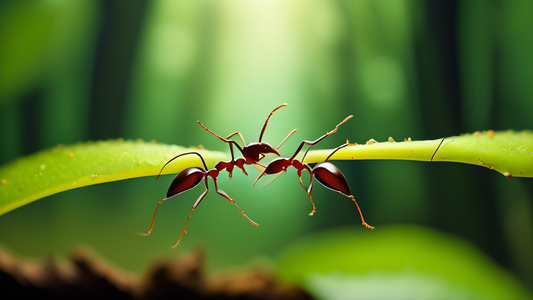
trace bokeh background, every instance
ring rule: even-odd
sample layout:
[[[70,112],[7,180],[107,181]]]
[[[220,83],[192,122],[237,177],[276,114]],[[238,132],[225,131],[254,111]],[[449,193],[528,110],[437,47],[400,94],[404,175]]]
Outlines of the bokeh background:
[[[56,145],[116,138],[154,140],[162,143],[196,146],[227,152],[229,147],[197,125],[199,119],[210,129],[224,136],[239,130],[248,142],[256,141],[269,111],[283,102],[290,105],[274,113],[263,139],[275,146],[294,128],[299,130],[279,151],[289,157],[303,139],[315,140],[351,113],[354,117],[315,149],[334,148],[348,140],[362,144],[372,137],[377,140],[434,139],[480,130],[533,129],[533,1],[486,1],[92,1],[74,1],[2,1],[0,5],[0,164]],[[0,217],[0,245],[19,256],[35,258],[65,257],[77,246],[89,247],[123,270],[141,273],[156,256],[175,257],[199,247],[206,251],[208,271],[218,271],[274,261],[295,240],[324,230],[351,229],[362,236],[371,235],[378,239],[380,227],[414,224],[453,236],[471,245],[524,286],[533,287],[533,187],[531,179],[505,177],[487,169],[461,164],[384,161],[353,161],[335,163],[344,172],[369,224],[377,227],[371,232],[364,229],[352,201],[317,185],[313,192],[318,212],[309,218],[310,204],[293,169],[265,189],[250,186],[259,172],[248,166],[250,177],[236,172],[232,181],[221,175],[220,185],[260,227],[252,227],[227,200],[213,193],[208,194],[189,221],[188,232],[178,249],[170,250],[180,235],[188,211],[203,189],[199,187],[161,205],[152,236],[142,238],[135,233],[147,231],[157,202],[164,197],[173,176],[141,178],[72,190],[42,199]]]

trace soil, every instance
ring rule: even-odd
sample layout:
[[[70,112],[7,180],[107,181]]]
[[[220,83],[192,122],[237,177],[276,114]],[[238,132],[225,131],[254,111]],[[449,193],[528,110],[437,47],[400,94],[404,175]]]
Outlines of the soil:
[[[237,272],[225,273],[214,276],[206,276],[203,271],[204,255],[200,252],[193,253],[176,260],[159,260],[152,263],[145,275],[140,277],[121,272],[106,262],[86,250],[75,251],[68,262],[60,263],[51,259],[40,263],[26,262],[0,250],[0,292],[3,299],[15,299],[51,297],[55,299],[96,299],[101,297],[119,299],[162,299],[169,298],[178,299],[182,298],[189,299],[313,299],[308,293],[300,288],[280,282],[271,272],[257,268]]]

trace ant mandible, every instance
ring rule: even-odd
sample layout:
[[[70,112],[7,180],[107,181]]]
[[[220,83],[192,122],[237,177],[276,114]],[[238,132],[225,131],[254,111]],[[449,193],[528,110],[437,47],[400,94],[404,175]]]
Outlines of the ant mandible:
[[[209,191],[207,178],[211,177],[215,184],[216,193],[224,197],[236,206],[245,218],[255,226],[259,226],[260,225],[251,220],[227,193],[219,189],[217,179],[219,172],[228,166],[223,162],[219,162],[214,169],[208,170],[207,166],[202,156],[197,152],[188,152],[176,156],[170,160],[164,165],[156,179],[160,176],[164,168],[172,161],[182,156],[189,155],[196,155],[200,158],[205,169],[194,167],[189,167],[178,173],[172,182],[167,192],[167,197],[159,201],[156,207],[153,217],[150,230],[146,233],[139,233],[139,235],[147,236],[152,232],[158,207],[161,203],[171,198],[189,190],[195,187],[204,179],[206,189],[199,197],[194,204],[186,220],[184,228],[178,241],[175,245],[171,247],[173,249],[179,245],[186,231],[188,221],[192,213]]]
[[[266,167],[258,163],[266,156],[264,154],[273,153],[280,157],[278,150],[291,135],[298,131],[295,129],[290,132],[288,136],[274,149],[270,144],[262,142],[262,138],[265,130],[270,118],[275,111],[282,107],[289,106],[285,103],[273,109],[267,118],[262,129],[258,142],[253,142],[247,145],[241,133],[237,131],[229,135],[225,138],[222,137],[205,127],[200,121],[196,121],[205,130],[217,137],[224,142],[230,144],[231,161],[218,163],[223,163],[225,169],[228,171],[230,180],[232,177],[232,172],[235,165],[242,170],[245,175],[248,175],[244,168],[244,164],[259,166],[263,171]],[[233,140],[228,139],[234,135],[238,135],[243,143],[243,148],[241,148],[239,144]],[[240,151],[243,157],[235,160],[234,156],[233,145]]]
[[[319,142],[326,137],[336,132],[338,127],[354,116],[350,115],[335,127],[335,129],[327,133],[314,141],[308,141],[304,140],[296,150],[292,157],[288,158],[277,158],[273,160],[267,165],[265,169],[258,177],[252,186],[265,174],[280,174],[265,186],[271,183],[284,173],[288,167],[292,166],[296,168],[300,184],[308,194],[312,203],[313,209],[309,215],[312,216],[316,210],[313,199],[311,195],[311,191],[313,186],[313,176],[320,183],[329,189],[336,191],[349,198],[355,203],[361,216],[362,224],[369,229],[375,229],[365,222],[360,208],[350,191],[349,186],[342,172],[334,165],[327,161],[332,155],[340,149],[350,145],[349,142],[338,147],[322,162],[318,164],[312,169],[306,164],[302,163],[307,153],[311,147]],[[307,190],[303,184],[301,176],[304,169],[310,173],[310,183]],[[310,145],[302,158],[301,162],[295,158],[305,144]]]

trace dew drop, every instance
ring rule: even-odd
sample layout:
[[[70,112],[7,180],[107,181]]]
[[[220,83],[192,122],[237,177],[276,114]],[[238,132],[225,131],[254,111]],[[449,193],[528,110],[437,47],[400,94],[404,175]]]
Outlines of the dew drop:
[[[370,145],[376,143],[377,143],[377,141],[373,139],[371,139],[367,141],[366,144],[366,145]]]

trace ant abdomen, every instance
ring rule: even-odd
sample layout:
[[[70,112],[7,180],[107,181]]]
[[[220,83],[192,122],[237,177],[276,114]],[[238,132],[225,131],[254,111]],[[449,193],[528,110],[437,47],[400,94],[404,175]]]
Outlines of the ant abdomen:
[[[202,169],[197,167],[192,167],[185,169],[178,174],[174,179],[171,184],[167,192],[167,198],[177,195],[193,188],[197,186],[203,179],[206,172]]]
[[[351,195],[350,189],[346,179],[341,171],[336,166],[329,162],[325,161],[318,164],[313,168],[313,173],[318,182],[327,188],[341,193],[345,195]]]

